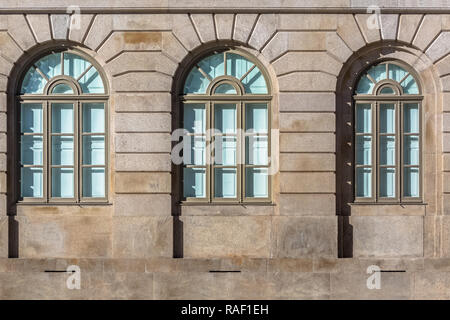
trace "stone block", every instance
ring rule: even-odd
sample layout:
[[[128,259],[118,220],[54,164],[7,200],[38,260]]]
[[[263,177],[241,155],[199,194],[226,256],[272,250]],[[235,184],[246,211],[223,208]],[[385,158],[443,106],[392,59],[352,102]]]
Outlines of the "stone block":
[[[136,172],[153,171],[159,171],[170,172],[172,163],[170,156],[170,154],[115,154],[115,167],[116,171],[132,171]]]
[[[425,50],[429,45],[434,38],[440,33],[441,29],[441,21],[440,16],[432,14],[425,15],[421,24],[420,25],[415,37],[413,41],[413,45],[417,47],[421,50]]]
[[[181,43],[173,34],[168,32],[164,32],[162,35],[162,52],[173,60],[179,63],[183,60],[188,53],[186,49]],[[170,64],[168,67],[170,68]]]
[[[326,154],[322,153],[318,154],[308,153],[281,153],[280,156],[280,170],[283,171],[335,171],[336,161],[335,154]]]
[[[162,133],[128,133],[122,134],[120,133],[115,135],[115,151],[124,153],[131,152],[141,153],[150,152],[171,152],[171,138],[170,134]]]
[[[91,14],[77,14],[79,15],[72,14],[70,24],[68,39],[77,42],[82,43],[86,35],[88,29],[95,15]]]
[[[337,28],[337,15],[333,14],[280,14],[278,21],[278,30],[284,30],[288,31],[297,30],[302,30],[306,31],[315,30],[327,30],[325,31],[334,30]]]
[[[234,15],[232,14],[215,14],[214,16],[216,29],[217,31],[217,38],[218,40],[222,40],[227,39],[227,40],[232,39],[232,32],[234,19]]]
[[[1,216],[0,219],[0,257],[3,258],[7,258],[8,256],[8,217],[6,216]]]
[[[397,36],[398,26],[399,15],[395,14],[382,14],[380,15],[381,27],[381,35],[383,40],[396,40]]]
[[[127,216],[125,217],[115,217],[113,224],[113,238],[112,242],[113,248],[113,256],[116,258],[136,258],[159,257],[171,257],[173,254],[173,245],[172,241],[173,237],[173,219],[171,216],[163,217],[135,217]]]
[[[287,52],[273,63],[272,65],[277,75],[280,75],[296,71],[321,71],[333,74],[338,75],[342,68],[342,64],[337,61],[325,52]]]
[[[190,51],[200,45],[200,41],[188,15],[186,14],[173,14],[172,17],[173,27],[172,32],[175,36],[183,45],[186,49]]]
[[[275,34],[278,20],[278,15],[274,14],[261,14],[257,21],[254,29],[248,43],[251,46],[257,50],[261,50],[270,38]]]
[[[375,42],[381,40],[380,30],[381,26],[379,20],[379,16],[374,14],[355,14],[355,18],[366,42],[369,43]]]
[[[313,132],[317,131],[322,132],[326,131],[331,132],[335,132],[335,124],[336,122],[334,113],[307,113],[301,112],[303,113],[280,113],[280,131],[285,132]]]
[[[25,15],[21,14],[13,14],[7,16],[8,26],[8,32],[13,39],[14,39],[15,43],[19,45],[21,49],[25,51],[29,49],[36,44],[36,42],[25,18]]]
[[[63,40],[67,39],[67,38],[69,31],[71,19],[69,14],[51,14],[50,17],[51,26],[52,30],[53,38],[59,40]]]
[[[171,76],[155,72],[130,72],[113,78],[113,90],[122,92],[133,91],[144,92],[161,91],[165,91],[169,92],[171,90],[172,80]]]
[[[336,77],[330,75],[325,73],[319,72],[294,72],[278,77],[280,91],[332,91],[336,89]]]
[[[258,15],[256,14],[237,14],[236,13],[234,30],[233,39],[243,43],[247,43],[250,37],[251,30],[253,30],[253,27],[256,21],[256,19]]]
[[[88,32],[84,41],[85,45],[93,50],[97,51],[99,47],[111,33],[113,29],[113,15],[101,14],[97,14],[94,18],[92,25]]]
[[[238,256],[255,257],[270,257],[271,235],[271,217],[259,216],[236,216],[232,217],[228,216],[182,216],[184,252],[184,257],[189,258],[234,257]]]
[[[199,36],[202,43],[204,43],[216,40],[216,33],[212,14],[191,14],[191,18],[194,26]]]
[[[291,217],[283,216],[281,217],[275,217],[273,221],[274,229],[274,236],[276,240],[274,257],[279,258],[294,258],[317,257],[337,257],[337,218],[333,216],[329,217]]]
[[[156,71],[162,73],[169,75],[174,75],[178,65],[166,56],[159,52],[123,52],[107,64],[105,68],[112,76],[116,76],[128,72]]]
[[[309,111],[318,112],[322,112],[335,111],[335,107],[336,99],[334,93],[308,93],[304,92],[300,93],[294,92],[283,92],[279,94],[280,106],[280,112],[305,112]]]
[[[19,58],[22,54],[22,50],[11,37],[6,31],[2,31],[1,33],[0,31],[0,49],[2,53],[2,55],[6,58],[12,63],[18,60]]]
[[[334,173],[328,172],[282,172],[280,175],[280,189],[282,193],[328,193],[334,193],[335,191],[336,178]]]
[[[426,53],[431,60],[434,61],[438,60],[447,55],[450,50],[450,46],[448,43],[450,40],[450,32],[446,31],[439,34],[439,35],[432,43],[427,50]]]
[[[42,43],[43,42],[51,40],[52,37],[50,28],[49,19],[47,14],[29,14],[25,16],[29,23],[31,29],[38,42]]]
[[[414,299],[450,299],[450,272],[439,272],[435,271],[429,272],[419,272],[414,274]]]
[[[419,257],[423,256],[423,235],[424,225],[422,216],[352,216],[350,221],[353,231],[353,257]]]
[[[115,132],[162,132],[171,133],[171,115],[168,113],[120,113],[115,115]]]
[[[269,296],[273,299],[281,299],[285,300],[290,299],[330,299],[330,277],[328,274],[312,273],[293,273],[278,272],[276,273],[270,274],[268,278],[270,287],[269,290],[270,294]]]
[[[171,193],[171,179],[169,173],[147,172],[121,172],[115,174],[115,183],[116,193]]]
[[[280,136],[280,152],[335,152],[335,135],[332,133],[281,133]]]
[[[347,45],[352,51],[356,51],[363,47],[366,43],[357,24],[353,15],[349,14],[342,14],[338,15],[338,19],[337,34],[344,40]]]
[[[295,216],[334,216],[336,213],[336,199],[334,194],[281,194],[279,199],[280,211],[280,215]]]
[[[403,14],[405,15],[400,15],[399,23],[398,40],[403,41],[409,43],[411,43],[415,34],[419,24],[422,18],[422,15],[418,14]]]
[[[117,194],[114,199],[114,215],[117,216],[166,216],[166,217],[171,215],[171,197],[167,194]]]
[[[115,112],[148,112],[163,111],[167,112],[171,110],[171,98],[170,93],[156,93],[134,93],[130,94],[124,93],[116,94],[113,96],[115,108]]]

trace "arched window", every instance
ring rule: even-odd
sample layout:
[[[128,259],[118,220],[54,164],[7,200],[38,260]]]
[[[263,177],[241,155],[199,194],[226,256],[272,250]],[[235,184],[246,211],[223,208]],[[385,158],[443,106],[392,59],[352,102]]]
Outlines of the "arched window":
[[[210,55],[198,61],[190,71],[185,81],[182,99],[182,125],[185,130],[183,154],[183,200],[188,201],[215,202],[235,202],[270,201],[271,193],[271,183],[269,174],[270,138],[270,88],[261,67],[247,55],[230,49]]]
[[[411,70],[402,64],[390,61],[381,63],[371,67],[362,75],[357,85],[354,97],[355,103],[355,201],[380,202],[395,202],[420,201],[422,196],[421,177],[421,104],[422,98],[419,84]]]
[[[25,74],[19,87],[17,120],[19,131],[18,144],[20,187],[19,201],[52,203],[63,202],[84,202],[107,201],[107,148],[108,142],[107,127],[107,92],[101,75],[93,63],[82,54],[68,51],[50,53],[34,62]]]

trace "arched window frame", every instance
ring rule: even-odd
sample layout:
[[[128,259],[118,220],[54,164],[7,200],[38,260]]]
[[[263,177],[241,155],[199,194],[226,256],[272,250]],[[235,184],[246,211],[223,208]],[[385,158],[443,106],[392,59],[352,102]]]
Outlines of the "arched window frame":
[[[354,159],[354,202],[381,203],[396,203],[423,202],[422,137],[423,132],[422,107],[423,96],[422,93],[422,87],[417,74],[411,67],[399,61],[386,60],[370,66],[361,74],[356,83],[355,90],[353,97],[353,107]],[[380,165],[380,149],[379,138],[382,134],[389,136],[392,134],[380,133],[380,105],[393,105],[395,110],[395,133],[391,136],[395,137],[395,164],[391,166]],[[368,71],[379,65],[386,65],[386,77],[389,77],[389,65],[395,65],[402,68],[406,71],[406,74],[399,82],[392,79],[386,79],[376,82],[373,78],[368,75]],[[395,169],[395,197],[384,197],[380,195],[380,167],[391,167]],[[372,145],[371,150],[371,165],[362,165],[358,164],[357,153],[357,135],[366,136],[370,136]],[[413,133],[405,132],[404,112],[406,104],[417,104],[418,112],[418,133]],[[405,164],[405,136],[409,135],[418,137],[418,165],[413,165]],[[371,168],[372,172],[371,187],[371,196],[358,196],[358,168]],[[371,113],[371,130],[370,134],[358,132],[357,109],[358,105],[370,105]],[[419,172],[418,177],[418,196],[409,196],[405,195],[405,168],[409,167],[414,168],[418,168]],[[371,93],[367,94],[358,94],[356,91],[363,76],[367,76],[374,85]],[[409,76],[412,76],[417,86],[418,91],[417,94],[411,94],[405,93],[401,85]],[[381,90],[388,87],[393,88],[394,94],[382,94]]]
[[[195,67],[199,69],[202,74],[210,80],[210,82],[205,92],[200,94],[184,93],[180,94],[178,100],[178,105],[180,109],[180,128],[183,128],[183,110],[185,104],[205,103],[206,115],[206,129],[212,129],[214,104],[221,103],[235,103],[237,106],[237,128],[244,129],[245,113],[245,109],[246,103],[263,103],[267,105],[267,135],[268,160],[271,156],[271,141],[270,137],[272,117],[271,113],[272,87],[265,67],[253,56],[243,51],[239,50],[226,48],[221,50],[211,51],[198,57],[195,61],[182,77],[182,82],[181,90],[184,90],[184,86],[190,71]],[[183,165],[178,167],[179,185],[180,185],[179,198],[181,203],[200,204],[209,203],[213,204],[252,203],[270,203],[272,200],[272,178],[270,174],[268,176],[268,196],[255,198],[246,196],[245,187],[245,169],[253,166],[245,164],[243,157],[245,157],[245,134],[237,138],[237,163],[243,163],[236,165],[237,169],[236,177],[237,187],[237,198],[216,198],[214,195],[214,168],[218,166],[211,163],[212,154],[206,154],[207,159],[205,167],[206,169],[206,198],[183,197]],[[224,66],[225,74],[227,71],[227,60],[226,56],[228,53],[240,55],[249,61],[254,65],[238,79],[230,75],[222,75],[215,78],[212,78],[200,69],[198,63],[210,56],[219,53],[224,53]],[[267,94],[251,93],[246,93],[245,89],[241,81],[245,79],[256,67],[261,72],[267,87]],[[225,83],[233,86],[236,90],[236,94],[220,94],[214,93],[217,87]],[[208,147],[212,137],[208,133],[206,136],[206,146]],[[253,167],[271,167],[269,162],[266,166],[259,165]]]
[[[14,122],[17,126],[16,137],[15,158],[18,160],[14,169],[19,183],[15,183],[14,193],[17,203],[32,204],[76,204],[80,203],[103,204],[109,202],[109,138],[109,91],[108,82],[101,66],[87,54],[81,51],[64,48],[60,48],[44,52],[38,56],[34,57],[33,61],[24,68],[18,81],[15,106]],[[51,103],[73,103],[73,115],[74,119],[73,128],[73,136],[73,146],[74,160],[73,164],[74,196],[69,198],[52,196],[50,169],[55,166],[50,163],[52,149],[50,138],[56,134],[51,132]],[[42,104],[42,113],[43,161],[42,165],[43,173],[43,191],[42,197],[23,197],[21,190],[21,160],[20,142],[22,134],[20,129],[21,121],[21,105],[36,103]],[[82,141],[85,136],[104,136],[104,165],[93,165],[83,164]],[[82,126],[83,106],[90,103],[103,103],[104,123],[104,132],[83,132]],[[104,197],[84,196],[82,192],[84,168],[99,168],[104,169]],[[65,53],[74,54],[91,63],[76,79],[64,74],[64,57]],[[42,93],[22,93],[22,84],[29,69],[34,68],[47,81]],[[45,75],[36,64],[43,58],[52,54],[61,54],[61,74],[50,78]],[[103,93],[94,93],[84,92],[79,82],[92,68],[99,73],[103,87]],[[53,93],[52,91],[58,84],[66,84],[72,88],[73,93]]]

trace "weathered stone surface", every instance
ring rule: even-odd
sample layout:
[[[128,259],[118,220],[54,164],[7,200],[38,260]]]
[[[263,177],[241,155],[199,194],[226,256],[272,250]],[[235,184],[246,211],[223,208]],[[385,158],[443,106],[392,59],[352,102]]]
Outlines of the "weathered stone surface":
[[[441,30],[441,20],[439,16],[435,15],[429,14],[425,15],[421,24],[420,25],[416,35],[413,41],[413,45],[417,46],[419,49],[424,50],[428,47],[431,42],[437,35]]]
[[[92,20],[95,16],[92,14],[77,14],[75,13],[71,15],[69,31],[68,39],[74,41],[81,43],[82,43],[86,35],[88,29],[91,24]]]
[[[174,74],[177,68],[177,64],[164,55],[158,52],[124,52],[112,60],[104,68],[113,76],[127,72],[137,71],[135,72],[144,71],[158,71],[158,72],[170,75]]]
[[[276,31],[276,29],[278,18],[277,14],[263,14],[259,16],[259,17],[256,23],[255,27],[249,40],[249,45],[258,50],[262,49],[262,48],[273,35]]]
[[[129,134],[131,133],[123,134],[115,134],[115,142],[116,152],[124,152],[122,153],[131,152],[171,152],[171,139],[169,134],[161,133],[137,133]]]
[[[276,241],[274,256],[280,258],[321,257],[337,257],[337,218],[332,216],[330,217],[284,217],[274,217],[274,229]]]
[[[247,43],[250,37],[252,28],[256,21],[256,19],[258,15],[256,14],[236,14],[234,30],[233,39],[239,41],[243,43]]]
[[[171,257],[173,245],[172,242],[173,233],[172,228],[173,224],[171,216],[163,217],[133,217],[128,216],[124,217],[115,217],[113,228],[113,256],[116,258],[136,258],[159,257]]]
[[[381,26],[379,15],[375,14],[355,14],[355,18],[366,42],[369,43],[375,42],[380,40],[381,38],[380,30]]]
[[[83,215],[99,217],[106,216],[112,216],[113,212],[113,207],[107,204],[103,205],[86,205],[80,206],[65,206],[61,205],[57,206],[53,205],[41,205],[39,208],[39,214],[49,216],[81,216]],[[34,214],[36,215],[36,206],[26,205],[18,205],[17,208],[17,216],[30,216]]]
[[[219,40],[228,39],[232,39],[232,31],[234,19],[234,15],[232,14],[215,14],[214,16],[217,33],[217,39]]]
[[[16,15],[8,15],[6,19],[7,19],[8,23],[8,32],[14,40],[20,47],[23,51],[30,49],[36,42],[26,20],[24,15],[18,14]]]
[[[423,256],[423,217],[419,216],[352,216],[350,222],[353,227],[353,253],[354,257],[418,257]]]
[[[431,59],[433,61],[435,61],[445,56],[449,53],[450,49],[450,45],[448,43],[450,40],[450,32],[443,32],[439,34],[439,35],[433,42],[427,50],[426,53]]]
[[[331,193],[335,192],[335,174],[328,172],[282,172],[281,175],[280,189],[282,193],[302,193],[327,192]]]
[[[33,33],[36,38],[38,42],[43,42],[51,40],[52,37],[50,27],[48,15],[44,14],[28,14],[30,15],[26,15],[26,20],[27,19],[29,23]]]
[[[164,32],[162,35],[162,52],[173,60],[179,63],[180,62],[184,59],[188,52],[184,46],[181,43],[173,34],[168,32]]]
[[[414,14],[410,14],[412,15],[400,15],[399,22],[398,40],[403,41],[409,43],[411,43],[415,34],[419,24],[422,18],[422,15]]]
[[[278,20],[278,30],[284,30],[288,31],[295,30],[335,30],[337,27],[337,15],[331,14],[280,14]]]
[[[285,92],[279,94],[280,104],[280,112],[300,112],[307,111],[320,112],[335,111],[335,102],[336,98],[334,93],[297,93],[295,92],[291,93]]]
[[[52,34],[54,39],[67,39],[68,34],[71,20],[69,15],[67,14],[56,14],[54,15],[50,15],[51,26],[52,30]]]
[[[113,79],[113,89],[120,92],[135,91],[141,92],[164,91],[171,91],[172,79],[170,76],[161,73],[155,72],[131,72],[118,76]]]
[[[287,73],[295,71],[321,71],[333,74],[338,75],[342,68],[342,64],[337,61],[325,52],[288,52],[275,61],[272,65],[278,75]]]
[[[381,27],[381,35],[383,40],[395,40],[397,36],[398,25],[399,15],[395,14],[382,14],[380,15]]]
[[[281,91],[330,91],[335,90],[336,86],[336,77],[330,75],[325,73],[319,72],[296,72],[292,73],[278,77],[279,86]]]
[[[200,216],[248,216],[246,215],[255,216],[260,216],[275,215],[276,206],[270,204],[264,205],[259,204],[257,205],[246,204],[245,206],[239,205],[230,205],[218,206],[220,205],[213,206],[207,204],[203,205],[198,205],[192,206],[188,205],[182,206],[181,210],[181,214],[185,216],[193,215]]]
[[[88,47],[96,51],[98,48],[112,31],[113,29],[113,16],[111,15],[100,14],[95,16],[91,28],[90,28],[86,37],[83,43]]]
[[[164,194],[117,194],[114,198],[114,216],[171,216],[171,200],[170,195]]]
[[[201,42],[205,43],[207,42],[216,40],[216,34],[214,25],[213,16],[212,14],[192,14],[191,17],[194,26],[200,38]]]
[[[311,132],[318,131],[325,132],[323,131],[335,132],[335,117],[334,113],[305,113],[280,113],[280,131],[285,132]]]
[[[115,115],[115,132],[164,132],[171,133],[171,118],[170,114],[166,113],[121,113]]]
[[[221,216],[212,217],[204,216],[182,216],[183,230],[184,256],[188,258],[197,257],[232,257],[236,256],[259,257],[269,257],[270,253],[271,237],[271,217],[247,216],[237,216],[233,217]],[[210,244],[205,247],[205,243]]]
[[[335,144],[335,135],[331,133],[282,133],[280,136],[280,152],[334,152]]]
[[[426,272],[416,273],[414,279],[414,299],[450,299],[450,272]]]
[[[8,217],[4,216],[0,217],[0,257],[3,258],[7,258],[8,256]]]
[[[280,170],[283,171],[334,171],[336,166],[336,158],[334,154],[326,154],[322,153],[318,154],[298,153],[281,153],[280,156]]]
[[[0,49],[2,53],[2,55],[6,58],[11,62],[15,62],[21,56],[22,52],[22,51],[7,32],[2,31],[1,33],[0,31]]]
[[[141,112],[166,111],[166,112],[171,110],[171,100],[170,93],[134,93],[130,94],[124,93],[116,94],[112,97],[114,98],[115,110],[117,112]]]
[[[280,215],[297,216],[334,216],[336,213],[336,202],[335,195],[331,194],[281,194],[279,199],[280,211]]]
[[[351,204],[351,212],[352,216],[415,216],[424,216],[426,211],[426,205],[418,204],[416,205],[412,204],[406,205],[401,205],[385,204],[387,205],[379,204],[375,205],[365,204]]]
[[[337,33],[345,42],[349,48],[353,51],[357,51],[365,45],[365,42],[356,22],[354,16],[349,14],[344,15],[338,15],[338,20]]]
[[[116,193],[169,193],[171,190],[171,185],[170,174],[166,173],[152,172],[121,172],[115,174],[115,183]]]
[[[112,221],[110,217],[80,216],[60,216],[33,214],[28,214],[30,215],[17,217],[19,225],[19,250],[21,257],[31,258],[50,257],[111,257],[111,247]]]
[[[164,171],[169,172],[171,169],[172,162],[169,154],[116,154],[115,159],[115,167],[116,171]]]
[[[200,41],[188,15],[186,14],[172,14],[173,27],[172,31],[176,38],[180,40],[180,41],[187,50],[192,50],[200,45]]]

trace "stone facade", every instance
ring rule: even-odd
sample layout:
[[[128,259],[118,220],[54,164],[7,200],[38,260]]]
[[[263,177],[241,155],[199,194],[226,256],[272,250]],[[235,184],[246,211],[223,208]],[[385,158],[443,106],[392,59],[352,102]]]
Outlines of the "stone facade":
[[[0,298],[236,298],[312,299],[319,298],[450,298],[449,260],[450,256],[450,44],[450,8],[416,1],[339,0],[327,1],[292,0],[260,1],[240,0],[208,1],[136,0],[127,2],[127,9],[118,1],[59,1],[19,1],[0,1],[0,147]],[[272,181],[273,202],[269,205],[179,205],[173,191],[180,185],[170,159],[172,131],[179,127],[177,96],[181,93],[183,74],[204,52],[223,47],[237,48],[254,56],[266,69],[272,88],[272,128],[279,129],[276,158],[279,168]],[[17,86],[24,67],[45,51],[63,47],[71,48],[86,53],[102,67],[109,90],[109,203],[104,205],[20,205],[10,196],[19,181],[9,170],[14,164],[8,162],[16,137],[13,133]],[[387,59],[402,61],[417,71],[423,90],[423,202],[418,204],[353,204],[352,94],[358,77],[367,66]],[[79,264],[87,281],[82,291],[65,289],[65,274],[43,272],[63,269],[70,264]],[[385,270],[401,270],[405,273],[383,273],[384,289],[371,291],[366,288],[366,267],[373,264]],[[238,274],[214,274],[212,270],[241,270]],[[379,14],[366,13],[371,5],[378,6]],[[370,27],[375,16],[380,28]]]

